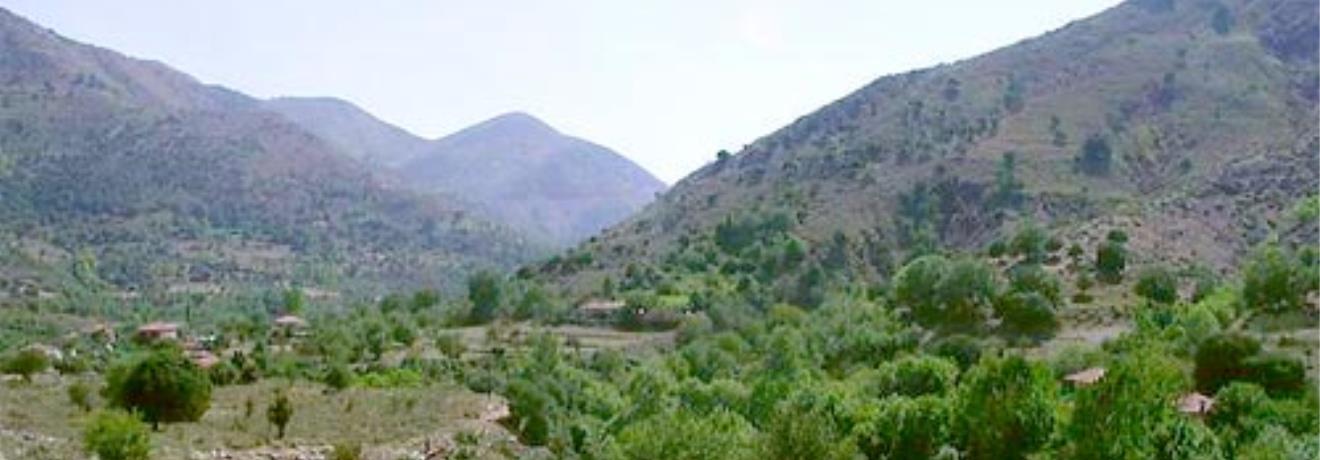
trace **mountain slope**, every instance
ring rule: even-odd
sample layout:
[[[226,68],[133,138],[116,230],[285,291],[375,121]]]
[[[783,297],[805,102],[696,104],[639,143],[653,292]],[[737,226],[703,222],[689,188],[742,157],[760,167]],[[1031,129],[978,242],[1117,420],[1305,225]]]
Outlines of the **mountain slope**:
[[[467,217],[438,198],[424,198],[390,186],[320,138],[264,108],[261,102],[219,87],[206,86],[168,67],[70,41],[6,11],[0,13],[0,166],[0,229],[10,254],[27,254],[4,260],[35,260],[46,254],[50,264],[96,260],[98,275],[119,288],[175,290],[232,283],[286,281],[336,288],[373,285],[377,288],[444,284],[477,266],[506,267],[533,255],[533,248],[506,230]]]
[[[265,107],[282,115],[316,134],[352,157],[374,164],[390,166],[397,165],[413,157],[427,147],[427,141],[396,126],[383,122],[355,105],[344,100],[323,97],[319,98],[286,97],[272,99],[265,102]]]
[[[658,179],[622,156],[604,147],[562,134],[528,114],[512,113],[499,116],[436,141],[422,154],[402,166],[399,171],[414,183],[427,189],[446,192],[468,199],[483,207],[493,219],[547,238],[557,244],[570,244],[584,239],[640,209],[666,187]]]
[[[883,78],[688,176],[643,212],[575,251],[577,255],[538,267],[544,273],[573,283],[579,292],[596,289],[606,276],[631,279],[679,261],[695,270],[740,239],[752,239],[763,228],[788,228],[815,263],[847,267],[852,276],[882,281],[905,256],[930,246],[977,247],[998,236],[1006,225],[1028,218],[1052,224],[1078,243],[1093,241],[1108,227],[1128,228],[1138,257],[1178,262],[1199,258],[1225,268],[1284,219],[1281,206],[1315,192],[1320,181],[1317,159],[1317,17],[1315,1],[1139,0],[1126,3],[1048,34],[970,60]],[[1317,235],[1313,224],[1277,230],[1291,235]],[[779,248],[750,246],[773,262]]]

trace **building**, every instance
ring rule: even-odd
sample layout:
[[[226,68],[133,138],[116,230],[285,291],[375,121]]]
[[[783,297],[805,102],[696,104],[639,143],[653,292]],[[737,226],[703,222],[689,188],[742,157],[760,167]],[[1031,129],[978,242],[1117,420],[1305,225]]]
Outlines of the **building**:
[[[1188,415],[1197,416],[1206,416],[1213,408],[1215,403],[1214,399],[1200,393],[1194,392],[1181,397],[1177,402],[1177,407],[1180,412]]]
[[[1099,367],[1093,367],[1065,376],[1064,380],[1075,387],[1083,387],[1092,385],[1102,380],[1106,373],[1106,369]]]
[[[170,322],[152,322],[141,326],[137,330],[137,337],[142,340],[146,341],[177,340],[179,337],[179,324]]]

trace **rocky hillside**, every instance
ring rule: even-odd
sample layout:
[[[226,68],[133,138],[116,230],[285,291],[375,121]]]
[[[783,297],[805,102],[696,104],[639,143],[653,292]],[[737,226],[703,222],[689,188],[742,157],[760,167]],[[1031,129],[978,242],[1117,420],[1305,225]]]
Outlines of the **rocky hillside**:
[[[438,196],[424,197],[393,187],[323,139],[265,108],[262,102],[223,88],[205,85],[166,66],[68,40],[8,12],[0,11],[0,164],[0,291],[23,296],[62,288],[41,273],[74,273],[82,284],[121,290],[210,291],[235,283],[285,281],[333,289],[367,286],[380,290],[393,286],[444,285],[476,267],[506,267],[534,256],[533,247],[511,232],[471,218]]]
[[[413,183],[426,189],[449,193],[473,201],[495,220],[563,245],[579,242],[639,210],[666,187],[663,183],[629,160],[605,147],[560,133],[543,122],[525,113],[512,113],[499,116],[433,142],[422,154],[402,165],[400,172]]]
[[[787,229],[812,263],[795,265],[802,271],[819,264],[848,268],[853,276],[882,281],[909,254],[940,247],[980,248],[1023,220],[1043,221],[1079,244],[1094,240],[1108,228],[1122,227],[1132,234],[1135,257],[1179,263],[1193,258],[1226,268],[1249,247],[1273,234],[1308,241],[1316,239],[1315,223],[1289,221],[1290,207],[1320,187],[1317,130],[1317,3],[1308,0],[1134,0],[1038,37],[969,60],[882,78],[731,155],[724,155],[678,183],[645,211],[565,256],[537,268],[549,277],[574,282],[580,291],[597,289],[608,275],[615,280],[654,275],[673,263],[699,267],[716,250],[757,251],[771,262],[788,256],[788,249],[758,246],[758,232]]]

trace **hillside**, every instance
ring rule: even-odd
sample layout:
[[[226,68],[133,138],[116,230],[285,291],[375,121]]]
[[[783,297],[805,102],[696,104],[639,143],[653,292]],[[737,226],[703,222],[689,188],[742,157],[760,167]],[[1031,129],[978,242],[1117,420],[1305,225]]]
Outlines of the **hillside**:
[[[447,285],[477,267],[506,267],[532,257],[535,248],[504,229],[470,218],[439,196],[423,197],[393,186],[315,135],[263,108],[262,102],[224,88],[204,85],[159,63],[139,60],[68,40],[8,12],[0,11],[0,160],[0,271],[4,290],[26,295],[63,288],[42,272],[75,272],[86,286],[155,292],[212,292],[224,285],[252,282],[293,282],[335,290],[356,287],[379,290],[394,286]]]
[[[397,165],[411,158],[426,148],[427,141],[396,126],[383,122],[355,105],[343,100],[325,97],[315,98],[283,97],[265,101],[265,107],[282,115],[320,137],[352,157],[375,165],[390,166]]]
[[[718,264],[720,252],[750,254],[773,265],[788,249],[770,245],[764,234],[786,231],[793,253],[804,251],[809,263],[796,265],[796,274],[807,274],[813,266],[846,267],[850,277],[883,282],[908,256],[937,248],[980,249],[1026,219],[1042,222],[1067,236],[1066,242],[1090,246],[1112,227],[1128,231],[1137,258],[1179,264],[1200,260],[1224,271],[1250,247],[1275,233],[1299,241],[1315,241],[1315,223],[1288,224],[1288,209],[1320,186],[1317,131],[1317,18],[1315,1],[1141,0],[1126,3],[1044,35],[972,59],[883,78],[689,175],[644,211],[563,257],[537,268],[551,279],[570,282],[578,293],[595,292],[607,279],[665,279],[664,267],[715,267],[728,274],[742,269]]]

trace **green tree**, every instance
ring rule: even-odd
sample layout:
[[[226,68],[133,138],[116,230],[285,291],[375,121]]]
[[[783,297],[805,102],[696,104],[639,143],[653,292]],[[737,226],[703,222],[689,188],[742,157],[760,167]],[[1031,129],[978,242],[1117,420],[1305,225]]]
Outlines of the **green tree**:
[[[892,397],[865,404],[854,416],[852,434],[861,452],[871,459],[925,459],[934,457],[941,447],[951,441],[951,432],[953,405],[948,398],[933,396],[924,396],[919,398]]]
[[[1129,352],[1116,362],[1100,382],[1080,390],[1075,399],[1075,408],[1068,434],[1072,442],[1074,458],[1081,460],[1159,458],[1167,440],[1159,435],[1168,431],[1168,424],[1180,416],[1175,411],[1174,403],[1188,385],[1179,364],[1162,351],[1139,349]]]
[[[304,311],[305,303],[305,296],[303,290],[295,287],[285,290],[282,297],[282,308],[284,313],[294,315],[300,314]]]
[[[940,303],[941,324],[953,330],[962,331],[975,330],[984,324],[993,308],[993,303],[998,291],[998,286],[993,269],[982,261],[970,258],[964,258],[953,262],[946,275],[936,287],[937,297]]]
[[[1247,380],[1253,371],[1247,361],[1261,352],[1260,342],[1245,334],[1230,332],[1213,336],[1201,343],[1196,349],[1194,375],[1197,388],[1204,393],[1211,394],[1233,381]]]
[[[146,426],[134,415],[120,411],[101,411],[92,418],[85,428],[83,437],[84,449],[101,460],[148,460],[151,451],[150,435]]]
[[[165,348],[150,353],[145,357],[115,367],[108,373],[105,394],[107,401],[116,406],[139,413],[157,430],[161,422],[197,421],[210,407],[211,383],[207,375],[198,368],[178,349]]]
[[[749,460],[757,458],[757,446],[754,428],[737,414],[721,410],[708,414],[695,414],[686,410],[677,410],[658,414],[628,426],[616,438],[625,459],[662,459],[685,460],[720,459],[744,459]]]
[[[285,435],[287,425],[291,419],[294,411],[292,404],[284,390],[277,390],[272,404],[267,409],[267,420],[277,428],[277,439],[283,439]]]
[[[1004,152],[996,171],[995,188],[992,200],[995,206],[1014,209],[1020,208],[1025,199],[1023,183],[1016,176],[1017,159],[1016,152]]]
[[[1276,245],[1270,244],[1255,251],[1247,262],[1243,271],[1242,297],[1247,306],[1257,310],[1274,312],[1301,309],[1305,304],[1305,297],[1316,275],[1315,271],[1303,269],[1291,254]]]
[[[1122,281],[1123,273],[1126,268],[1127,260],[1126,248],[1123,243],[1110,240],[1101,244],[1097,250],[1095,265],[1098,279],[1109,284],[1116,284]]]
[[[434,307],[440,303],[440,299],[439,292],[434,289],[427,288],[415,291],[409,303],[410,310],[415,313]]]
[[[1152,302],[1163,304],[1172,304],[1178,300],[1178,279],[1170,270],[1162,266],[1154,266],[1142,271],[1134,288],[1134,293]]]
[[[940,318],[936,302],[938,285],[949,270],[949,261],[941,255],[928,255],[914,259],[903,267],[895,276],[892,294],[896,304],[909,309],[918,323],[928,327],[935,325]]]
[[[1050,239],[1048,233],[1041,227],[1033,221],[1027,220],[1020,224],[1010,243],[1013,254],[1023,257],[1025,262],[1029,264],[1038,264],[1044,261],[1047,253],[1047,245]]]
[[[471,304],[469,319],[472,323],[479,324],[488,323],[497,316],[502,303],[501,283],[497,275],[486,271],[481,271],[471,277],[468,281],[468,297]]]
[[[1058,398],[1058,389],[1051,370],[1043,364],[1031,362],[1019,356],[1011,356],[1004,358],[985,358],[968,372],[958,395],[956,412],[960,423],[958,431],[963,438],[968,458],[973,460],[986,459],[1021,459],[1043,447],[1053,432],[1056,424],[1055,406]]]

